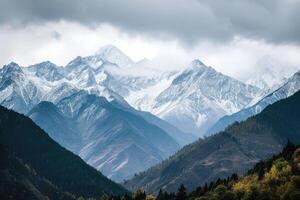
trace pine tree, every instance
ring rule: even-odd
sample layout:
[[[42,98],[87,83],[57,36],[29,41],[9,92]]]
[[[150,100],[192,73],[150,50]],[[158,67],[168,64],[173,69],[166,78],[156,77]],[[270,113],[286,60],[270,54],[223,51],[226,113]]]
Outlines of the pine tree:
[[[100,199],[103,200],[109,200],[109,196],[108,195],[104,193],[101,197]]]
[[[265,173],[264,166],[265,165],[259,165],[258,171],[257,175],[258,173],[258,179],[261,180],[262,180]]]
[[[121,199],[122,200],[132,200],[132,197],[127,194],[126,194],[122,196]]]
[[[146,199],[146,195],[145,191],[139,190],[138,189],[134,195],[133,199],[136,200],[145,200]]]
[[[176,194],[176,200],[187,200],[187,193],[186,189],[182,183],[178,189],[177,193]]]
[[[161,189],[160,189],[158,194],[156,200],[166,200],[165,197],[165,196]]]

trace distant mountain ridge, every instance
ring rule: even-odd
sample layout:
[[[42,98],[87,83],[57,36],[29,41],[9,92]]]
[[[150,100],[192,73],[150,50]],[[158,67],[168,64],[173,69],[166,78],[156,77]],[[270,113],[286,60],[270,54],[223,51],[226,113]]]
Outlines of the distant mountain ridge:
[[[278,88],[276,90],[271,92],[264,97],[255,104],[247,108],[243,109],[238,112],[231,115],[225,116],[218,120],[213,126],[208,129],[206,134],[207,136],[218,132],[223,130],[229,125],[237,121],[238,122],[245,120],[249,117],[259,113],[266,107],[271,104],[275,102],[288,97],[300,90],[300,71],[298,71],[284,83]]]

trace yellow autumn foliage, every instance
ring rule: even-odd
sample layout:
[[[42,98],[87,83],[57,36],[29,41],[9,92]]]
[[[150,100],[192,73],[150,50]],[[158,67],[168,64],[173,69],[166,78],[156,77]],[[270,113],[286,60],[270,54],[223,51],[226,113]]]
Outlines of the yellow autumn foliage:
[[[293,154],[293,155],[292,159],[293,157],[293,161],[296,165],[299,171],[300,169],[300,148],[298,148],[298,150],[297,148]]]
[[[247,176],[237,182],[233,185],[233,191],[237,193],[243,193],[251,191],[251,188],[260,186],[258,184],[258,176],[256,175],[249,175],[251,176]]]
[[[155,197],[151,195],[147,195],[145,200],[155,200]]]
[[[288,162],[282,159],[278,159],[280,160],[275,161],[269,172],[266,173],[264,177],[264,182],[269,185],[271,186],[276,184],[277,185],[281,183],[281,182],[285,182],[287,181],[287,177],[292,174],[292,169]]]

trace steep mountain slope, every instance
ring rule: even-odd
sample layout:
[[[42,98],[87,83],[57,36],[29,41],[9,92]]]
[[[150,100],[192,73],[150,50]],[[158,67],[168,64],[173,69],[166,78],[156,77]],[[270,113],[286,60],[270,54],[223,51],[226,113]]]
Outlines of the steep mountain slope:
[[[53,139],[61,145],[76,154],[81,145],[80,136],[77,128],[75,123],[69,118],[65,117],[63,113],[53,104],[49,102],[42,102],[37,105],[27,114],[34,122],[45,130],[49,135]]]
[[[112,194],[120,194],[128,192],[117,184],[109,180],[96,170],[88,165],[77,156],[62,147],[54,141],[40,128],[35,124],[29,118],[0,106],[0,125],[1,171],[1,185],[3,180],[6,187],[1,187],[1,196],[19,195],[25,197],[32,197],[32,199],[44,199],[45,196],[56,198],[65,196],[67,197],[62,199],[72,199],[71,195],[65,193],[68,192],[77,196],[94,197],[98,197],[104,192]],[[11,193],[17,192],[16,195]],[[5,157],[9,160],[4,160]]]
[[[11,109],[17,110],[18,112],[25,113],[35,105],[39,100],[43,94],[41,90],[36,86],[34,82],[29,79],[24,73],[20,66],[15,63],[11,63],[4,66],[0,71],[0,104]]]
[[[238,112],[228,116],[226,116],[218,120],[213,126],[209,128],[206,134],[206,135],[210,135],[218,132],[223,130],[229,125],[237,121],[239,122],[244,120],[251,116],[257,114],[262,111],[265,107],[281,99],[286,98],[292,95],[297,92],[300,88],[300,71],[296,73],[284,83],[284,84],[274,91],[270,93],[264,97],[262,99],[252,106],[244,109]]]
[[[265,159],[280,151],[288,139],[295,144],[300,144],[300,91],[288,98],[275,103],[269,106],[259,114],[246,120],[245,122],[237,123],[229,127],[223,132],[194,143],[185,147],[169,159],[143,173],[135,177],[131,180],[125,183],[126,187],[134,190],[138,188],[142,188],[151,193],[157,192],[161,189],[168,191],[175,191],[181,183],[185,184],[188,189],[194,189],[197,185],[212,181],[218,178],[224,178],[234,173],[242,174],[243,173],[261,159]]]
[[[49,133],[51,137],[67,148],[71,150],[82,158],[88,163],[102,172],[110,178],[117,181],[121,181],[132,176],[136,173],[142,171],[166,158],[181,147],[165,131],[150,123],[135,112],[131,111],[114,101],[109,103],[105,98],[89,94],[83,91],[81,91],[61,100],[55,105],[51,103],[43,102],[34,107],[28,114],[34,121]]]
[[[185,145],[189,144],[197,140],[197,138],[195,135],[188,133],[184,133],[174,126],[159,118],[148,112],[144,112],[140,111],[140,112],[135,111],[133,112],[141,116],[151,124],[152,124],[160,128],[170,135],[182,148]]]
[[[205,66],[202,62],[196,60],[191,63],[190,67],[183,72],[174,79],[169,87],[157,96],[155,100],[156,102],[151,112],[181,129],[186,132],[194,133],[202,137],[206,130],[221,117],[227,114],[234,113],[247,105],[257,96],[260,91],[258,88],[245,84],[239,81],[215,71],[213,68]]]

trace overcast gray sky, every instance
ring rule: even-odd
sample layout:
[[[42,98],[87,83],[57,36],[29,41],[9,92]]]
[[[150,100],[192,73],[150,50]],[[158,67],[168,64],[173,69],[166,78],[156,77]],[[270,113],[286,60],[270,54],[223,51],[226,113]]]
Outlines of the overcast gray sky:
[[[105,44],[114,44],[135,60],[145,57],[155,60],[166,68],[177,68],[184,67],[190,60],[197,58],[225,73],[243,79],[263,65],[269,64],[278,69],[287,68],[283,71],[299,69],[300,61],[300,0],[163,0],[84,0],[0,0],[0,66],[13,60],[23,65],[27,65],[47,59],[62,65],[77,55],[88,55]]]

